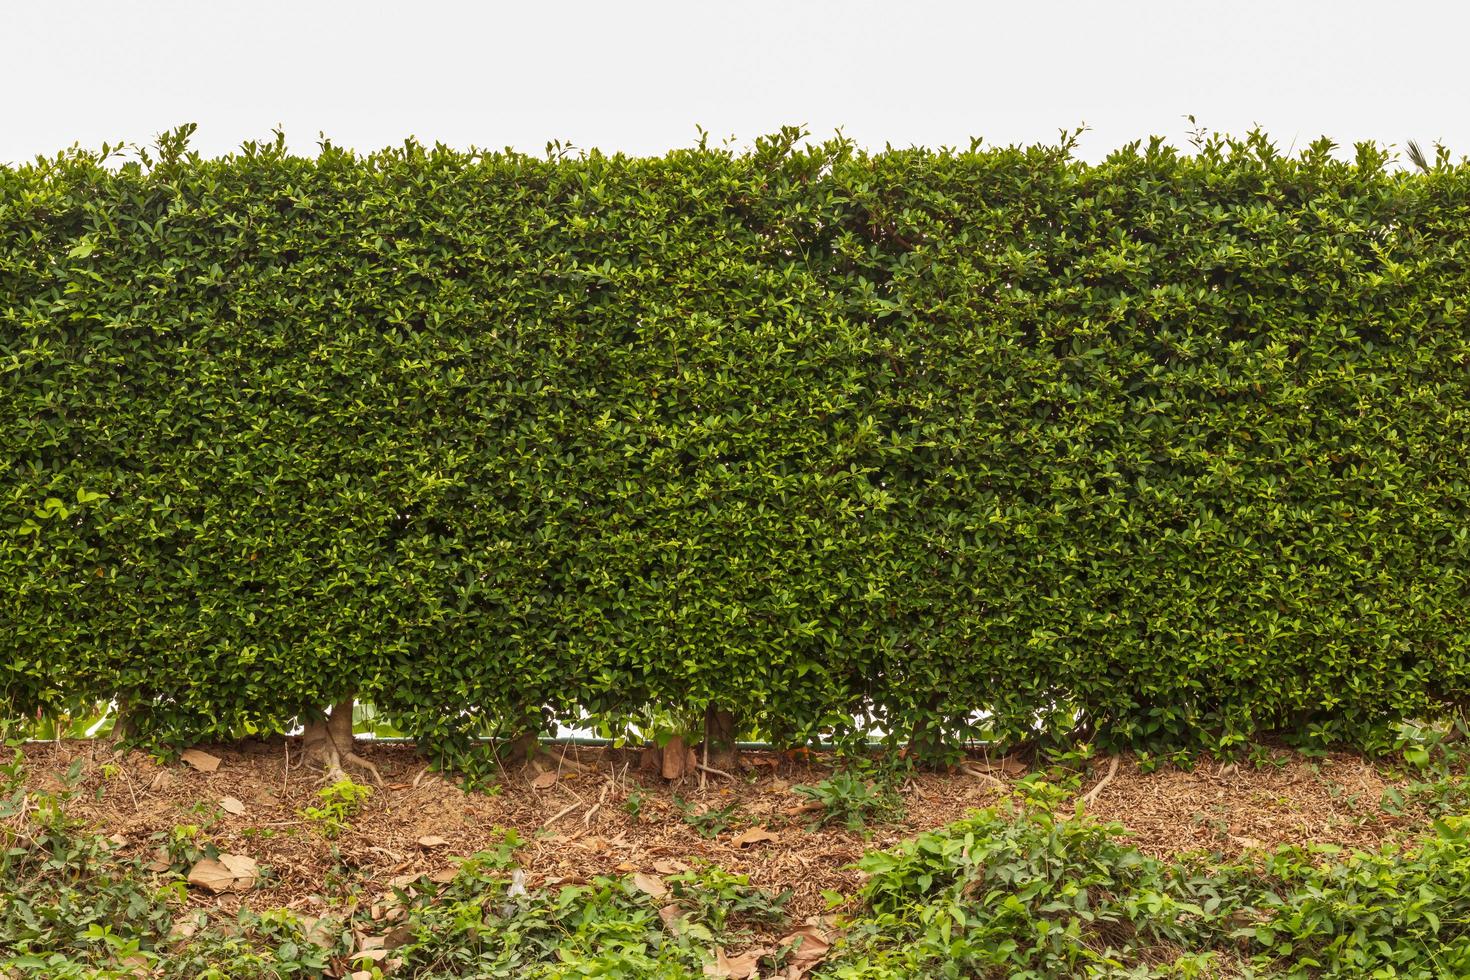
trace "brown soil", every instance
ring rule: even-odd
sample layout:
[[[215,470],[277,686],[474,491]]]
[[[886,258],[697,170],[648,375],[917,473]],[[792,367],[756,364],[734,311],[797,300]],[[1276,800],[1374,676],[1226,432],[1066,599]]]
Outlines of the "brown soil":
[[[793,891],[789,912],[798,918],[825,911],[822,889],[853,892],[861,877],[848,866],[863,853],[946,823],[996,800],[1026,769],[1012,760],[992,766],[976,759],[969,773],[918,775],[904,787],[906,814],[902,821],[855,832],[839,828],[808,829],[813,813],[789,813],[806,801],[790,787],[818,782],[830,773],[830,759],[816,754],[741,753],[739,778],[708,775],[671,784],[641,770],[636,752],[555,746],[532,765],[507,773],[495,791],[470,794],[428,770],[410,745],[367,744],[360,749],[385,778],[346,833],[327,841],[300,811],[316,803],[322,772],[299,765],[299,739],[204,748],[221,762],[211,773],[183,763],[162,765],[140,752],[116,756],[104,742],[65,742],[28,745],[27,779],[34,788],[58,790],[71,763],[82,759],[81,780],[69,811],[141,853],[156,847],[150,835],[182,825],[194,825],[221,850],[253,857],[272,874],[244,898],[254,907],[286,906],[309,912],[354,879],[375,893],[402,876],[451,871],[454,857],[491,847],[502,829],[514,828],[527,843],[520,854],[528,886],[579,882],[601,874],[670,874],[699,859],[713,862],[772,892]],[[1413,825],[1413,818],[1388,816],[1377,805],[1385,788],[1396,781],[1386,769],[1347,753],[1309,760],[1283,752],[1264,769],[1203,761],[1192,773],[1169,768],[1146,774],[1126,757],[1087,807],[1097,818],[1125,823],[1141,850],[1160,857],[1198,849],[1238,854],[1251,848],[1317,842],[1367,849]],[[734,806],[727,829],[707,838],[686,820],[675,796],[698,812]],[[777,839],[739,845],[737,836],[750,828],[764,828]],[[237,897],[196,894],[195,901],[228,907]],[[1108,767],[1099,763],[1084,787],[1099,785]],[[243,813],[229,813],[220,803],[228,797],[240,803]]]

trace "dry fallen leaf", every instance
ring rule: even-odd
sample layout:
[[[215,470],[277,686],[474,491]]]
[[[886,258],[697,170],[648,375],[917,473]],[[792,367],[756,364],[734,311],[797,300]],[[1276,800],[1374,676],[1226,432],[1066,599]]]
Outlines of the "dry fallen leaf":
[[[539,790],[547,789],[554,785],[558,780],[558,774],[554,771],[548,771],[537,776],[531,783],[532,787]]]
[[[756,826],[746,830],[734,838],[731,842],[735,847],[743,847],[757,843],[778,841],[780,837],[768,831],[764,827]]]
[[[706,976],[729,978],[736,980],[745,980],[756,975],[760,959],[773,951],[768,948],[757,947],[733,957],[727,956],[722,948],[716,948],[716,960],[714,964],[708,964],[703,968]]]
[[[211,773],[217,770],[221,763],[221,759],[209,753],[196,749],[188,749],[181,754],[180,760],[202,772]]]
[[[246,808],[242,801],[232,796],[225,796],[220,801],[220,808],[233,815],[243,815]]]
[[[194,865],[187,877],[188,883],[217,894],[228,892],[245,892],[253,888],[259,877],[258,866],[254,859],[240,855],[221,853],[218,859],[204,859]]]
[[[683,921],[678,905],[671,904],[659,908],[659,916],[665,927],[672,934],[678,937],[683,931]]]
[[[803,925],[780,940],[783,947],[794,946],[787,961],[787,980],[800,980],[824,959],[831,947],[830,937],[815,925]]]
[[[663,875],[669,875],[679,873],[688,870],[687,866],[680,862],[667,859],[661,859],[654,862],[653,866],[656,871]],[[627,870],[632,870],[631,865]]]
[[[667,895],[668,891],[661,878],[643,873],[635,873],[632,878],[635,887],[654,898],[661,898]]]
[[[433,835],[429,835],[418,838],[417,842],[418,846],[425,848],[434,848],[448,846],[449,842],[441,836]]]
[[[301,915],[298,920],[303,934],[309,940],[319,946],[330,947],[334,945],[337,937],[334,933],[340,924],[336,920],[308,915]]]
[[[428,876],[431,881],[442,884],[450,882],[457,876],[458,870],[455,866],[438,870],[432,873]]]

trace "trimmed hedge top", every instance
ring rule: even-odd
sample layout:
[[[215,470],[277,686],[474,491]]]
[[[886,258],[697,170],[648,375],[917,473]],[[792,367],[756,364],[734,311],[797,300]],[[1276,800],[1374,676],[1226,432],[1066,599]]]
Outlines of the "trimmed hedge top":
[[[1470,484],[1470,243],[1470,166],[1395,173],[1372,145],[1343,163],[1325,141],[1285,158],[1262,136],[1208,142],[1187,157],[1155,140],[1089,166],[1061,147],[861,152],[841,140],[808,147],[790,130],[739,153],[702,146],[656,158],[464,152],[412,144],[363,157],[325,144],[316,158],[290,157],[280,139],[213,160],[189,153],[181,130],[142,164],[79,151],[0,172],[0,699],[17,713],[115,696],[150,738],[201,738],[280,728],[301,712],[357,693],[416,736],[452,748],[469,735],[587,714],[614,724],[649,705],[691,713],[716,703],[776,740],[854,731],[858,714],[927,744],[1079,734],[1141,747],[1223,747],[1269,729],[1372,745],[1398,719],[1441,712],[1470,693]]]

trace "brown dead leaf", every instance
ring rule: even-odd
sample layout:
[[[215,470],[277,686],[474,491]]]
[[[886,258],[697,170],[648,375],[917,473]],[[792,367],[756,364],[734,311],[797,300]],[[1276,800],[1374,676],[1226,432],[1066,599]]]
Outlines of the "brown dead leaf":
[[[412,925],[400,925],[389,931],[384,938],[384,947],[389,950],[395,950],[412,940],[415,930]]]
[[[785,816],[799,816],[803,814],[819,811],[825,809],[825,804],[818,801],[810,801],[810,802],[791,807],[786,808],[781,811]]]
[[[447,883],[453,880],[456,876],[458,872],[457,867],[449,867],[432,872],[428,877],[431,881],[441,884]]]
[[[665,927],[672,935],[678,936],[684,931],[683,918],[677,905],[671,904],[659,908],[659,916]]]
[[[218,859],[203,859],[194,865],[187,877],[188,883],[216,894],[231,892],[241,893],[253,888],[259,877],[258,867],[254,859],[240,855],[221,853]]]
[[[661,878],[655,875],[650,875],[642,873],[635,873],[632,878],[635,887],[654,898],[662,898],[668,894],[668,890]]]
[[[220,801],[220,808],[226,812],[235,815],[244,815],[246,808],[242,801],[232,796],[225,796]]]
[[[427,835],[417,839],[416,843],[420,847],[428,849],[448,846],[449,841],[441,836],[435,835]]]
[[[705,965],[704,975],[713,977],[732,978],[736,980],[745,980],[756,975],[759,967],[759,960],[773,951],[769,948],[757,947],[733,957],[727,956],[723,949],[717,947],[715,963]]]
[[[779,837],[762,827],[756,826],[748,829],[731,840],[732,846],[743,847],[757,843],[778,841]]]
[[[187,749],[179,756],[181,761],[202,772],[211,773],[217,770],[221,764],[221,758],[197,749]]]
[[[531,784],[533,788],[540,790],[550,789],[558,780],[558,774],[554,771],[547,771],[539,775],[533,779]]]
[[[831,937],[816,925],[804,925],[795,930],[780,941],[782,947],[794,946],[787,961],[787,980],[800,980],[824,959],[831,947]]]
[[[330,918],[321,918],[309,915],[301,915],[298,920],[302,931],[308,940],[321,947],[330,947],[334,945],[337,937],[334,933],[340,924],[335,920]]]
[[[655,871],[662,875],[670,875],[680,873],[688,870],[688,866],[681,862],[668,859],[655,860],[653,864]]]

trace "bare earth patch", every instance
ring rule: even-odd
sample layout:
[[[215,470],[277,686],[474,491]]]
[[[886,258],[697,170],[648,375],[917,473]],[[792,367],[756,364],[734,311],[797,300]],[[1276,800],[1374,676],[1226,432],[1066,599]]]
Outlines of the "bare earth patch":
[[[356,881],[371,895],[410,875],[452,873],[455,858],[493,847],[505,829],[515,829],[527,844],[519,854],[529,886],[580,882],[598,875],[667,875],[708,860],[774,893],[790,889],[795,920],[826,911],[822,890],[854,891],[862,879],[848,866],[863,853],[940,826],[999,799],[1025,771],[1023,765],[972,763],[970,773],[917,775],[905,785],[903,821],[855,831],[832,827],[813,829],[793,785],[815,783],[831,774],[831,760],[821,754],[743,752],[737,778],[713,776],[670,784],[640,769],[636,751],[554,746],[535,764],[508,772],[495,792],[468,792],[428,770],[409,745],[360,745],[384,779],[347,830],[329,841],[300,811],[317,803],[321,771],[299,765],[299,739],[278,739],[202,749],[205,757],[163,766],[141,752],[115,756],[104,742],[58,742],[27,745],[27,777],[31,787],[56,791],[73,763],[81,759],[80,781],[69,811],[140,853],[157,847],[151,835],[190,825],[222,852],[249,856],[263,869],[259,885],[242,895],[194,890],[192,901],[229,908],[243,900],[256,908],[284,906],[309,913]],[[1087,810],[1099,819],[1123,822],[1142,851],[1162,857],[1200,849],[1235,855],[1254,848],[1314,842],[1369,849],[1415,825],[1413,817],[1388,815],[1378,808],[1384,789],[1396,783],[1386,768],[1347,753],[1310,759],[1283,752],[1264,769],[1203,760],[1191,773],[1170,767],[1146,774],[1128,757],[1103,786],[1107,763],[1096,764],[1083,788],[1098,787]]]

